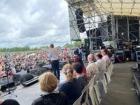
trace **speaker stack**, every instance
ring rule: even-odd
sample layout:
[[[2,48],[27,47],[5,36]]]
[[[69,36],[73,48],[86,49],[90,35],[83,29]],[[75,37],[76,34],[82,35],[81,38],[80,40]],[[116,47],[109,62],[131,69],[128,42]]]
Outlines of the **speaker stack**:
[[[86,31],[84,22],[83,17],[83,13],[82,9],[78,8],[75,12],[77,23],[78,28],[80,33],[82,33]]]

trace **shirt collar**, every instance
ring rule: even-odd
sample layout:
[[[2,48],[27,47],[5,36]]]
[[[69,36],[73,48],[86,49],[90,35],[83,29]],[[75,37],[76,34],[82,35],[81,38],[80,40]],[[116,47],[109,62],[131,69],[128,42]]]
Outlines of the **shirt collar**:
[[[56,91],[56,90],[50,93],[48,92],[42,92],[42,95],[47,95],[53,93],[59,93],[59,91]]]

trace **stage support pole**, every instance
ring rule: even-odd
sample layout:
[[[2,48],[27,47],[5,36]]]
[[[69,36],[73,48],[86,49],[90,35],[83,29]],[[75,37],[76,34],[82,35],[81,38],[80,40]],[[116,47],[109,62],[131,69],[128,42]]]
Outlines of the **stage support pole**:
[[[111,15],[111,21],[112,33],[112,40],[115,41],[115,20],[113,15]]]
[[[130,41],[130,37],[129,28],[129,17],[127,17],[127,35],[128,43]]]

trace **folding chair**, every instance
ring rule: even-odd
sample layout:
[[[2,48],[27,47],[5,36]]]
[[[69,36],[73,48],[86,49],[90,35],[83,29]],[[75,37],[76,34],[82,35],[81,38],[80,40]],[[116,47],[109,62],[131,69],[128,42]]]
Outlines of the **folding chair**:
[[[96,84],[94,85],[95,93],[96,94],[99,104],[101,101],[101,96],[98,86],[98,84]]]
[[[91,79],[88,85],[84,88],[80,97],[75,101],[73,105],[99,105],[97,97],[95,92],[94,85],[94,79]]]
[[[100,81],[102,82],[105,93],[107,93],[107,83],[104,75],[104,78]]]
[[[111,78],[108,72],[105,72],[105,78],[108,85],[111,81]]]

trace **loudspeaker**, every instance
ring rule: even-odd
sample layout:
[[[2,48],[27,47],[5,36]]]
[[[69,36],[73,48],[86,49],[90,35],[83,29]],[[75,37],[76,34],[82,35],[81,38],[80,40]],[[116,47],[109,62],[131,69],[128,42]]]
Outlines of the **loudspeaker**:
[[[13,81],[14,81],[16,85],[20,84],[21,76],[20,74],[14,74],[13,77]]]
[[[14,89],[13,87],[15,87],[15,83],[14,82],[9,82],[9,83],[7,83],[1,86],[1,90],[2,92],[5,92],[9,90],[11,91],[11,88],[12,90]],[[9,88],[9,89],[8,88]],[[13,89],[12,89],[13,88]]]
[[[86,31],[88,37],[96,37],[101,36],[101,33],[99,28],[94,28],[96,29],[93,29]]]
[[[31,74],[28,73],[21,76],[21,81],[20,81],[23,86],[27,86],[31,84],[33,82],[31,80],[35,77]],[[31,82],[28,82],[29,81]]]
[[[82,8],[81,10],[80,8],[75,11],[75,12],[77,23],[77,25],[80,33],[81,32],[82,33],[86,31],[84,22],[83,17],[83,13]]]
[[[3,92],[8,91],[6,90],[11,90],[11,88],[15,87],[15,84],[13,80],[12,79],[12,78],[7,79],[9,78],[6,77],[2,77],[4,78],[0,78],[0,82],[1,88],[0,90]]]
[[[108,32],[109,36],[112,32],[111,25],[111,17],[110,14],[107,18],[107,22],[108,26],[107,24]]]

